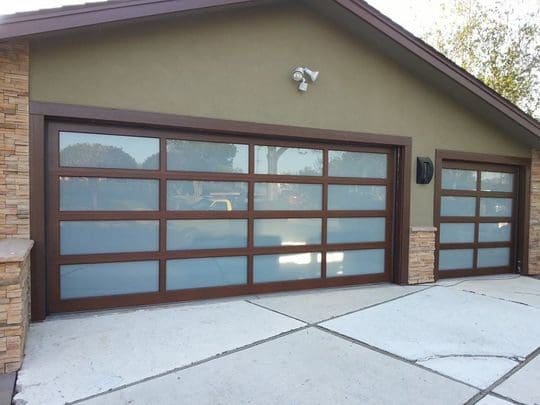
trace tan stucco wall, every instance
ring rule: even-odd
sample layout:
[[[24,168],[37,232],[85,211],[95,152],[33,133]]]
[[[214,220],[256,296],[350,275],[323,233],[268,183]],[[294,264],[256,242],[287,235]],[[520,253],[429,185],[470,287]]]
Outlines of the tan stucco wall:
[[[31,100],[67,103],[279,124],[400,135],[413,137],[413,157],[424,155],[434,158],[436,148],[530,157],[530,150],[467,111],[438,90],[405,72],[395,63],[325,18],[304,9],[280,8],[237,11],[120,27],[87,33],[37,40],[32,43],[30,93]],[[413,175],[412,200],[412,226],[431,226],[433,221],[433,185],[416,186]],[[290,70],[297,65],[306,65],[321,71],[320,80],[305,94],[299,93],[290,78]]]

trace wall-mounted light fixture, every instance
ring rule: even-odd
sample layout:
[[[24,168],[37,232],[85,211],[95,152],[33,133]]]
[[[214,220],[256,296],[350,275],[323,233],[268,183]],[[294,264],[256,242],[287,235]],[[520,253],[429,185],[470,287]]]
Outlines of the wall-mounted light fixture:
[[[429,184],[433,178],[434,172],[434,166],[432,160],[428,157],[417,157],[417,184]]]
[[[309,79],[311,83],[314,83],[317,79],[319,75],[319,71],[314,71],[306,67],[298,67],[293,70],[292,75],[292,79],[297,82],[299,82],[298,86],[298,90],[306,92],[308,88],[308,83],[307,79]]]

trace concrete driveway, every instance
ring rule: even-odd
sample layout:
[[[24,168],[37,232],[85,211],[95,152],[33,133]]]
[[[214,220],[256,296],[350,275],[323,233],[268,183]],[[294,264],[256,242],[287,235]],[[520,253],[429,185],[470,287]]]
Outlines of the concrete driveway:
[[[515,275],[443,281],[432,285],[404,287],[393,285],[379,285],[252,297],[120,311],[50,317],[46,322],[31,325],[23,367],[17,378],[16,404],[203,404],[480,404],[540,404],[540,280]]]

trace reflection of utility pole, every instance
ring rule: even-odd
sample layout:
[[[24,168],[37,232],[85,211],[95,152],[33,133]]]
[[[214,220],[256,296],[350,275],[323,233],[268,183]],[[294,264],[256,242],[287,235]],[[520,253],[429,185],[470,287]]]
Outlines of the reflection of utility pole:
[[[267,146],[267,168],[268,174],[277,174],[278,170],[278,161],[281,156],[289,149],[284,147]],[[278,183],[268,183],[268,196],[271,201],[275,200],[278,194]]]

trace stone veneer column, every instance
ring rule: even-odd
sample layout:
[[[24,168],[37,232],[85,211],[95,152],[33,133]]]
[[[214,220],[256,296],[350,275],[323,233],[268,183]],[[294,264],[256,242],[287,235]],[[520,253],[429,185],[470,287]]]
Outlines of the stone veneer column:
[[[14,42],[0,42],[0,239],[9,238],[29,239],[29,47],[27,41],[16,41]]]
[[[19,370],[23,358],[25,342],[29,323],[30,303],[30,251],[34,242],[28,240],[12,239],[0,240],[0,373],[9,373]]]
[[[432,227],[411,227],[409,247],[409,273],[408,280],[409,284],[416,284],[434,282],[435,250],[435,238],[436,228]]]
[[[540,150],[536,150],[532,152],[531,178],[530,193],[531,191],[530,202],[530,215],[529,248],[529,254],[528,273],[532,275],[540,275]]]

